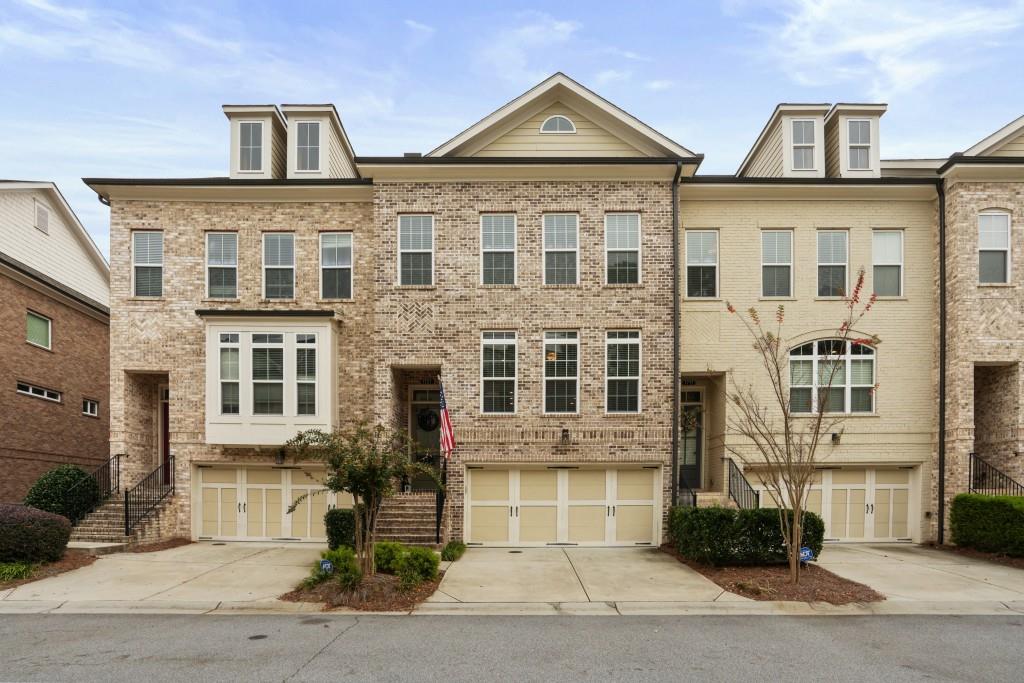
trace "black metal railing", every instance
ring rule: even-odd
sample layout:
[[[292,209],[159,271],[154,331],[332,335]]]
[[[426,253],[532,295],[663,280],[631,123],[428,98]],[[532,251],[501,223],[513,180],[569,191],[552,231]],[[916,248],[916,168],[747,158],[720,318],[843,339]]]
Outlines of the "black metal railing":
[[[759,492],[753,488],[733,459],[727,458],[729,465],[729,475],[728,479],[729,489],[729,495],[741,509],[754,509],[759,507]]]
[[[435,524],[435,543],[441,543],[441,530],[446,497],[447,475],[447,458],[442,458],[440,465],[440,485],[435,494],[435,511],[436,515]]]
[[[678,484],[678,495],[677,504],[682,507],[697,507],[697,497],[696,493],[688,484],[682,474],[680,474]]]
[[[91,507],[83,512],[82,517],[94,510],[120,488],[120,463],[121,453],[113,456],[89,474],[88,478],[82,478],[65,491],[65,495],[69,501],[75,492],[88,480],[94,480],[98,489],[98,496]],[[72,524],[77,524],[81,518],[72,520]]]
[[[146,476],[135,486],[130,489],[126,489],[124,493],[124,530],[126,536],[130,535],[133,528],[143,519],[163,500],[174,493],[175,485],[175,463],[173,455],[168,457],[167,462],[160,465]]]
[[[1024,484],[1018,482],[974,453],[972,452],[969,459],[969,492],[991,495],[1024,496]]]

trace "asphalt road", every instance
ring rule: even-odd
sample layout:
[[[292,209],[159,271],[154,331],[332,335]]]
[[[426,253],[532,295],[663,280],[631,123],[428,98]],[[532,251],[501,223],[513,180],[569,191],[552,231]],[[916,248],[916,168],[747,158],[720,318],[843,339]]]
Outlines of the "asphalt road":
[[[416,617],[304,615],[287,616],[75,615],[6,615],[0,618],[0,680],[7,681],[198,681],[372,680],[461,681],[689,680],[886,681],[936,680],[1021,681],[1024,617],[1000,617]]]

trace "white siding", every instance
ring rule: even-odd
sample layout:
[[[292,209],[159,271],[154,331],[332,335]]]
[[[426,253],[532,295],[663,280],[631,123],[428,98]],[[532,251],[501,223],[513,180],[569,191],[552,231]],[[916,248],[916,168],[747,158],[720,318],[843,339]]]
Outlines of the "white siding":
[[[767,133],[764,142],[752,159],[747,171],[743,175],[747,177],[779,177],[783,175],[783,137],[780,123],[776,121]]]
[[[537,113],[521,124],[483,147],[472,156],[584,156],[629,157],[646,156],[643,152],[561,103],[556,103]],[[540,134],[540,126],[549,117],[557,114],[567,116],[576,126],[576,134]]]
[[[1014,138],[1004,143],[999,147],[988,154],[988,156],[1005,156],[1024,157],[1024,131]]]

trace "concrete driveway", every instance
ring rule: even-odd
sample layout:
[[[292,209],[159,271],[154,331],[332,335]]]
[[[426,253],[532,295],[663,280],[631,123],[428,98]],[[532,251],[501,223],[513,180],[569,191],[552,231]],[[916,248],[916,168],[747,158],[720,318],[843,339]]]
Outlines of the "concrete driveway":
[[[722,598],[745,599],[725,592],[715,584],[658,549],[574,548],[530,548],[526,549],[470,548],[463,557],[449,567],[439,588],[429,602],[502,603],[595,603],[656,601],[707,602]]]
[[[925,601],[948,602],[994,601],[1024,601],[1024,571],[1010,567],[921,546],[898,544],[841,544],[825,546],[819,562],[822,567],[840,576],[868,585],[892,601]]]
[[[50,578],[23,585],[0,595],[1,603],[40,601],[53,604],[121,602],[171,604],[237,602],[241,603],[274,600],[280,595],[291,590],[307,575],[324,546],[306,544],[288,545],[261,543],[234,543],[217,545],[205,542],[149,553],[119,553],[100,557],[92,565]]]

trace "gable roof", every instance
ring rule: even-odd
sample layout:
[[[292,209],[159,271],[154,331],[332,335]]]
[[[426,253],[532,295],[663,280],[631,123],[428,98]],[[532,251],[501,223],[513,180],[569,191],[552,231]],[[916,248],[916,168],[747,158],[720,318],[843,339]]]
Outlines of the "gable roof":
[[[427,154],[427,157],[461,156],[490,142],[537,111],[554,102],[561,101],[608,129],[610,133],[623,137],[628,142],[635,142],[650,156],[659,156],[671,158],[695,158],[699,156],[562,73],[558,72],[501,107]]]
[[[756,156],[758,152],[766,141],[775,124],[780,120],[783,114],[792,115],[807,115],[824,116],[831,110],[831,105],[827,103],[778,103],[772,114],[760,132],[737,170],[735,175],[739,176],[743,175]]]
[[[991,153],[1009,141],[1024,133],[1024,116],[1019,117],[977,143],[962,153],[965,156],[979,156]]]

